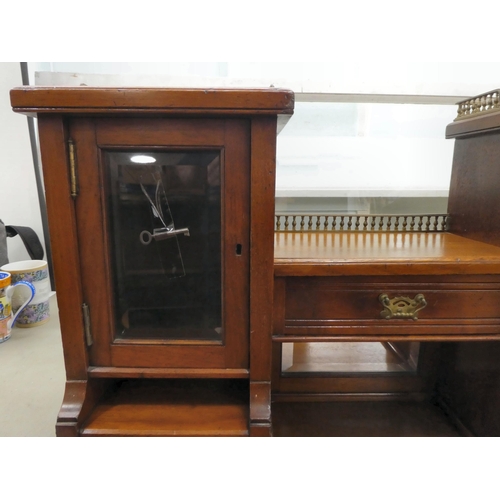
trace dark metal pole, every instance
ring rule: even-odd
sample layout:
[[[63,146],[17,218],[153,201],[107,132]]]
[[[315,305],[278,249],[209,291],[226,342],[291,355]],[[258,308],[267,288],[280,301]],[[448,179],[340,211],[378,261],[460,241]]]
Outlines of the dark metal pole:
[[[46,208],[45,195],[39,158],[34,120],[32,117],[27,117],[30,140],[35,174],[42,224],[46,254],[52,290],[55,290],[55,285],[53,272],[52,257],[48,224],[47,212]],[[30,85],[29,79],[28,66],[27,62],[21,62],[22,85]]]

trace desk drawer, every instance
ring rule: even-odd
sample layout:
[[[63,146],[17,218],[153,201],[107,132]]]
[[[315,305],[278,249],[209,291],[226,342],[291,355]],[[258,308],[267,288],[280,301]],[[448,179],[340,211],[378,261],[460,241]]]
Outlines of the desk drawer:
[[[378,277],[313,277],[307,278],[287,277],[281,287],[283,294],[283,329],[281,333],[286,335],[345,336],[396,335],[400,337],[412,335],[487,335],[500,333],[500,284],[489,277],[477,276],[475,280],[458,276],[434,277],[417,277],[407,276],[376,278]],[[281,286],[277,286],[277,301]]]

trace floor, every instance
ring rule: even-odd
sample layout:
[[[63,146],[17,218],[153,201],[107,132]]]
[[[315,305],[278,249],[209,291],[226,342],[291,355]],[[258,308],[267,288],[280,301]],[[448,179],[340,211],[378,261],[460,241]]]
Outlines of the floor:
[[[14,328],[10,339],[0,345],[0,436],[29,437],[48,437],[55,436],[55,423],[64,393],[65,373],[56,296],[51,297],[51,319],[45,324],[32,328]]]

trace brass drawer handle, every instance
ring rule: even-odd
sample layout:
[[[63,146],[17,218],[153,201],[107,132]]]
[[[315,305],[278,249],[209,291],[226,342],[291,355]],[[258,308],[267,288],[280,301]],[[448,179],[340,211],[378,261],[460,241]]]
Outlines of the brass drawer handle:
[[[390,299],[387,294],[379,294],[379,300],[384,307],[384,310],[380,312],[381,317],[388,320],[391,319],[411,319],[415,321],[418,319],[418,311],[426,307],[427,303],[423,294],[417,294],[414,299],[409,299],[411,298],[401,296]]]

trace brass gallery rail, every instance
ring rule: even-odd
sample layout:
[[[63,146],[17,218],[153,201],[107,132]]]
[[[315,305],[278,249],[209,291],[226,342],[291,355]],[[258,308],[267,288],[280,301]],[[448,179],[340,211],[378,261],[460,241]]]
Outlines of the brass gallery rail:
[[[329,215],[307,214],[275,214],[275,231],[301,232],[306,231],[386,231],[409,232],[443,232],[447,230],[449,216],[445,214],[399,215],[374,214],[368,215],[353,215],[341,214]]]

